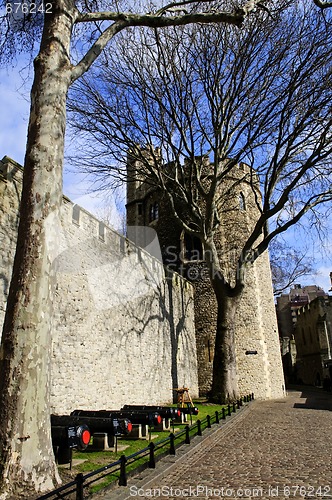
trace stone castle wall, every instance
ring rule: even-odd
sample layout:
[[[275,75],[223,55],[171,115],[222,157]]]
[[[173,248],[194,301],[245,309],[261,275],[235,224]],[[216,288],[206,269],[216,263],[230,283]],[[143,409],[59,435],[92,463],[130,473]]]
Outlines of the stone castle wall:
[[[54,264],[57,270],[57,276],[52,333],[52,366],[51,411],[63,414],[76,408],[105,409],[118,409],[124,404],[153,404],[171,402],[173,395],[173,387],[188,386],[193,396],[198,395],[197,362],[194,322],[193,289],[189,282],[174,273],[166,276],[162,263],[96,219],[83,209],[64,198],[58,251]],[[22,173],[22,168],[5,157],[0,164],[0,234],[2,244],[0,250],[0,323],[2,326],[15,247]]]

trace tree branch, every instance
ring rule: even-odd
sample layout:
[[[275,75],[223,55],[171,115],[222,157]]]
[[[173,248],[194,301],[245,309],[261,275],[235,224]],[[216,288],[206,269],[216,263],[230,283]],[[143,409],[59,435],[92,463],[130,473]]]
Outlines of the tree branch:
[[[91,47],[85,55],[77,65],[73,67],[72,73],[71,82],[73,82],[83,75],[90,67],[93,63],[98,57],[111,39],[118,33],[126,27],[127,23],[123,21],[118,21],[110,26],[101,34],[97,40]]]
[[[142,26],[154,28],[176,26],[180,26],[193,23],[224,23],[241,26],[247,14],[247,13],[243,8],[232,13],[220,11],[193,13],[177,16],[161,16],[157,14],[144,14],[122,13],[106,11],[102,12],[88,13],[80,14],[75,23],[83,22],[100,21],[120,21],[124,22],[129,26]]]
[[[328,1],[317,0],[313,0],[314,4],[320,8],[323,9],[331,8],[332,6],[332,2]]]
[[[255,11],[258,5],[262,7],[262,2],[255,0],[248,1],[241,9],[237,9],[233,12],[216,11],[197,13],[193,13],[177,16],[168,16],[161,15],[169,9],[173,7],[190,3],[198,3],[194,0],[189,0],[182,2],[173,2],[159,11],[155,14],[139,14],[109,11],[81,13],[77,15],[75,23],[105,21],[113,21],[115,22],[104,31],[82,59],[73,69],[72,74],[72,82],[84,74],[98,57],[108,43],[115,35],[126,27],[132,26],[136,26],[156,28],[176,26],[181,26],[194,23],[208,24],[209,23],[224,23],[234,25],[240,27],[250,12]],[[209,0],[204,0],[208,3]]]

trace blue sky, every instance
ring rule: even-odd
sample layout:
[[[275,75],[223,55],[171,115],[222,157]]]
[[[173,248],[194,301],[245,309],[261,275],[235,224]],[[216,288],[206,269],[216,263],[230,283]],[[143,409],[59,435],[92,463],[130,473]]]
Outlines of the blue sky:
[[[19,163],[23,164],[26,141],[26,135],[29,112],[29,94],[31,82],[31,76],[27,70],[22,70],[19,65],[13,68],[0,68],[0,107],[1,111],[0,134],[0,157],[7,155]],[[302,285],[316,284],[327,291],[331,288],[329,274],[332,269],[332,240],[329,234],[323,247],[316,238],[306,240],[305,245],[308,257],[314,259],[316,274],[305,277],[299,280]],[[99,197],[90,193],[90,183],[86,176],[70,173],[65,165],[64,174],[64,194],[74,201],[99,217],[103,216],[105,211],[103,198],[105,194]],[[294,246],[296,241],[297,248],[302,248],[304,244],[302,241],[299,229],[295,228],[284,236],[289,246]],[[116,207],[115,199],[109,193],[107,201],[111,206],[110,212],[114,227],[119,227],[121,216]]]
[[[0,68],[0,107],[1,111],[0,132],[0,159],[4,156],[9,156],[18,163],[23,164],[26,144],[28,117],[29,119],[29,98],[32,76],[27,69],[23,69],[19,66],[12,68]],[[97,216],[101,217],[104,213],[103,201],[104,193],[99,196],[90,192],[90,183],[86,175],[72,174],[65,165],[64,172],[64,194],[72,200]],[[108,203],[112,206],[113,227],[117,228],[120,223],[121,214],[116,210],[115,201],[109,193],[107,199]]]

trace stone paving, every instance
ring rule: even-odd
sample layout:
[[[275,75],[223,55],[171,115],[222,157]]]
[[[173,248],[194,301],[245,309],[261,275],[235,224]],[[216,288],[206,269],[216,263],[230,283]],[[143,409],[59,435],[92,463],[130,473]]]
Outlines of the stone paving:
[[[156,469],[144,471],[141,475],[128,479],[128,486],[105,492],[92,498],[107,500],[121,500],[133,498],[160,498],[165,499],[192,498],[206,499],[215,498],[262,498],[266,499],[311,498],[332,498],[332,393],[312,392],[290,391],[286,399],[266,401],[255,401],[238,413],[225,425],[218,426],[217,430],[212,430],[207,437],[195,438],[196,442],[177,455],[157,463]]]

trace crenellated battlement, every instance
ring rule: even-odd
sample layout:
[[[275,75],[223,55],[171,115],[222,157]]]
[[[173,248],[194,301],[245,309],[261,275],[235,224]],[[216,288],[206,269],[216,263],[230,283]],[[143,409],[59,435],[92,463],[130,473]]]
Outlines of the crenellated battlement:
[[[143,262],[148,272],[164,275],[165,271],[161,256],[157,257],[136,244],[127,237],[121,234],[111,227],[104,223],[83,207],[70,200],[67,196],[63,195],[61,211],[61,219],[64,226],[68,231],[71,224],[85,232],[86,236],[90,238],[95,238],[107,248],[114,253],[125,256],[130,254],[136,256],[137,262]],[[9,157],[5,155],[0,162],[0,180],[5,182],[22,184],[23,174],[23,167]],[[178,280],[182,280],[187,288],[191,287],[189,281],[178,275]],[[19,201],[17,197],[17,210]],[[141,228],[142,232],[147,228]]]
[[[4,181],[13,181],[15,180],[22,183],[23,175],[23,167],[18,163],[9,157],[5,155],[0,162],[0,179]]]

